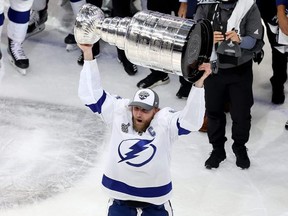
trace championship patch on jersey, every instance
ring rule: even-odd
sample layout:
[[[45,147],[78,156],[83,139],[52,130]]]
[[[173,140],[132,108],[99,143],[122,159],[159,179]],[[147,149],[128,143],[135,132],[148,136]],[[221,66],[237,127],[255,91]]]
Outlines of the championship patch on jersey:
[[[150,140],[140,139],[127,139],[129,140],[124,140],[119,144],[118,148],[118,152],[120,159],[118,163],[125,163],[131,166],[138,167],[140,167],[150,162],[153,158],[157,150],[156,146],[152,143],[154,139]]]
[[[175,113],[177,111],[173,109],[170,109],[169,112],[171,113]]]
[[[121,132],[128,133],[128,129],[130,125],[130,123],[126,124],[122,123],[121,125],[121,129],[123,131]]]

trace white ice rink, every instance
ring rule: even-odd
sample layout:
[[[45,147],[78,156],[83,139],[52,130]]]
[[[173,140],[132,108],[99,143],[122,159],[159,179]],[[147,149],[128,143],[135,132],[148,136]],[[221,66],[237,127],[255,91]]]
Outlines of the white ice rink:
[[[77,95],[80,67],[76,62],[81,51],[66,52],[64,39],[73,24],[72,13],[67,5],[62,9],[55,0],[49,3],[49,18],[44,31],[26,40],[24,44],[25,51],[30,60],[30,67],[26,76],[19,75],[10,64],[7,55],[7,41],[6,26],[4,26],[1,45],[3,56],[0,74],[0,216],[105,216],[108,198],[101,190],[102,165],[105,154],[105,140],[107,136],[104,126],[80,101]],[[252,124],[250,140],[247,145],[252,166],[247,170],[241,170],[235,164],[235,157],[231,149],[231,116],[227,114],[227,141],[226,145],[227,159],[217,170],[206,170],[204,164],[211,150],[206,134],[197,132],[180,139],[174,146],[172,157],[172,169],[174,193],[172,201],[175,216],[288,216],[288,131],[283,128],[288,116],[288,97],[283,105],[277,106],[270,103],[271,89],[269,79],[271,75],[271,54],[269,43],[265,44],[265,57],[261,65],[254,65],[254,89],[255,103],[252,110]],[[128,76],[121,65],[117,61],[116,48],[101,41],[101,54],[98,61],[104,87],[111,92],[126,97],[132,97],[137,88],[135,84],[149,73],[149,69],[138,67],[139,71],[135,76]],[[170,106],[180,110],[184,105],[186,100],[178,100],[175,95],[179,87],[178,77],[170,75],[171,83],[154,88],[159,94],[161,107]],[[288,86],[286,82],[286,98]]]

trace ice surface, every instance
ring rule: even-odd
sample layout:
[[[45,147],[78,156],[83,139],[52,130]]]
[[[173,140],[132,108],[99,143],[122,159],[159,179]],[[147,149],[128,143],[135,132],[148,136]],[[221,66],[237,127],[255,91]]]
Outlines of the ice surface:
[[[73,21],[69,8],[62,8],[51,0],[49,4],[49,18],[44,31],[26,40],[24,44],[25,51],[30,60],[30,67],[26,76],[19,75],[9,63],[7,56],[7,37],[5,25],[3,30],[1,47],[3,58],[0,74],[0,216],[101,216],[105,215],[108,198],[101,190],[101,178],[106,149],[105,142],[107,135],[105,127],[93,113],[83,106],[77,95],[80,67],[76,62],[80,52],[66,52],[63,40],[70,30]],[[255,103],[252,109],[252,124],[250,140],[247,145],[251,161],[250,169],[242,170],[235,166],[235,157],[232,152],[231,127],[230,115],[227,114],[227,141],[226,145],[227,159],[217,170],[206,170],[204,164],[211,150],[206,133],[193,133],[180,139],[174,146],[172,156],[172,171],[174,192],[172,202],[175,216],[288,216],[288,132],[283,128],[288,116],[288,103],[278,106],[270,104],[271,88],[269,81],[271,74],[271,50],[267,41],[265,48],[265,57],[261,65],[254,65],[254,86]],[[128,76],[117,61],[116,48],[101,41],[101,54],[98,60],[104,88],[111,92],[126,97],[132,97],[137,88],[135,84],[149,73],[148,69],[139,67],[139,72],[134,76]],[[155,88],[160,97],[160,107],[170,106],[180,110],[184,105],[186,100],[178,100],[175,95],[179,87],[178,77],[170,75],[171,83]],[[288,87],[286,82],[286,97]]]
[[[15,99],[4,98],[0,100],[0,108],[1,112],[0,121],[0,132],[1,136],[0,141],[0,182],[1,188],[0,205],[0,209],[5,209],[44,200],[73,186],[94,164],[97,158],[99,143],[102,143],[104,135],[104,126],[100,119],[93,118],[84,110],[63,105],[59,105]]]

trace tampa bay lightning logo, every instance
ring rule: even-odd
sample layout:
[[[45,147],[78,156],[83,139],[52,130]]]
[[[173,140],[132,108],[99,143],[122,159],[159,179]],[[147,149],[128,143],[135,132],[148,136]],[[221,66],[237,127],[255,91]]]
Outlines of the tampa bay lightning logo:
[[[152,144],[152,143],[154,139],[150,140],[138,139],[131,139],[127,140],[124,140],[119,144],[118,149],[118,153],[121,159],[118,163],[125,162],[129,165],[136,167],[140,167],[146,164],[150,161],[151,161],[155,154],[157,149],[155,145]]]

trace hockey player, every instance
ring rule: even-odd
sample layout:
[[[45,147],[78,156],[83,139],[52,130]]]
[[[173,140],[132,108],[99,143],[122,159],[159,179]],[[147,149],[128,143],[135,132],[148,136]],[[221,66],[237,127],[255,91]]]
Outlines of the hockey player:
[[[232,122],[231,137],[233,141],[232,150],[236,157],[236,165],[242,169],[248,169],[250,166],[250,160],[248,156],[246,145],[249,139],[251,124],[251,108],[254,102],[252,85],[253,83],[253,62],[255,54],[260,53],[263,45],[263,30],[260,13],[257,6],[253,0],[223,0],[219,1],[209,0],[203,0],[199,2],[194,19],[207,19],[211,21],[214,33],[214,42],[213,51],[210,60],[212,60],[213,64],[217,69],[209,78],[205,80],[205,92],[206,112],[208,119],[208,135],[209,141],[212,146],[212,151],[205,163],[206,169],[218,168],[220,163],[226,159],[226,155],[225,144],[227,140],[226,133],[226,125],[225,104],[228,100]],[[261,60],[257,59],[258,63]]]
[[[96,59],[93,60],[92,45],[79,45],[83,52],[84,56],[84,63],[80,77],[78,93],[83,103],[91,109],[95,114],[99,115],[102,119],[111,129],[111,135],[108,152],[109,158],[107,162],[102,180],[103,189],[110,195],[108,214],[110,216],[163,215],[173,215],[170,202],[172,187],[170,168],[171,145],[179,136],[188,134],[192,131],[198,131],[202,125],[205,109],[203,82],[207,78],[211,72],[210,64],[206,63],[199,66],[199,70],[205,71],[203,75],[195,84],[192,88],[186,104],[183,110],[177,112],[171,108],[167,107],[159,109],[159,98],[156,92],[149,89],[141,89],[137,91],[132,102],[128,99],[124,99],[110,94],[102,88],[98,67]]]
[[[29,24],[28,26],[26,38],[27,38],[36,34],[44,30],[45,28],[45,22],[47,21],[48,17],[47,8],[48,10],[48,4],[49,0],[35,0],[33,3],[30,16]]]
[[[33,3],[31,18],[29,22],[29,27],[27,33],[27,37],[31,36],[44,30],[45,28],[45,22],[47,21],[48,17],[47,9],[49,0],[38,0]],[[68,51],[72,51],[78,48],[75,39],[73,29],[71,29],[71,33],[70,33],[65,37],[64,41],[66,44],[66,50]],[[86,0],[70,0],[71,5],[73,12],[74,15],[76,16],[80,9],[86,2]],[[67,1],[62,1],[61,6],[63,6],[66,2]]]
[[[38,1],[34,1],[31,14],[26,38],[27,38],[36,34],[44,30],[45,28],[45,22],[47,21],[48,17],[48,12],[47,12],[49,0],[36,0]],[[73,28],[71,32],[65,37],[64,41],[66,44],[66,50],[69,52],[74,50],[78,48],[76,42],[74,35]],[[76,16],[82,5],[86,3],[86,0],[70,0],[71,8],[72,6],[73,14]],[[93,49],[93,53],[96,58],[100,55],[100,46],[99,41],[94,44]],[[102,0],[87,0],[87,3],[90,3],[100,8],[102,7]],[[84,62],[83,58],[83,54],[81,52],[81,54],[77,60],[77,63],[82,66]],[[64,6],[65,5],[67,1],[63,0],[60,6]]]
[[[93,50],[93,55],[94,57],[98,57],[100,54],[100,43],[98,40],[94,45],[93,43],[92,52]],[[103,7],[102,6],[103,1],[101,0],[86,0],[86,2],[96,6],[99,8]],[[80,53],[82,54],[78,57],[77,62],[81,67],[84,63],[84,60],[83,53]]]
[[[262,0],[258,0],[257,3],[263,20],[266,27],[266,31],[268,40],[272,51],[272,71],[273,73],[270,81],[272,88],[272,96],[271,101],[273,104],[280,105],[285,102],[285,82],[287,81],[288,69],[287,71],[288,48],[287,38],[288,34],[288,20],[287,16],[288,10],[288,0],[274,0],[268,1]]]
[[[68,52],[77,49],[77,44],[75,40],[74,33],[73,29],[71,29],[71,33],[70,33],[65,37],[64,41],[66,44],[66,49]],[[73,12],[74,15],[76,16],[80,9],[86,2],[86,0],[70,0],[71,5]]]
[[[26,74],[26,71],[29,66],[29,60],[25,54],[23,49],[22,44],[25,38],[28,26],[29,18],[30,14],[30,10],[34,0],[19,1],[15,0],[10,0],[10,6],[8,10],[8,22],[7,26],[8,44],[8,52],[11,63],[16,67],[17,71],[24,75]],[[0,34],[2,30],[4,18],[4,0],[0,0]]]

